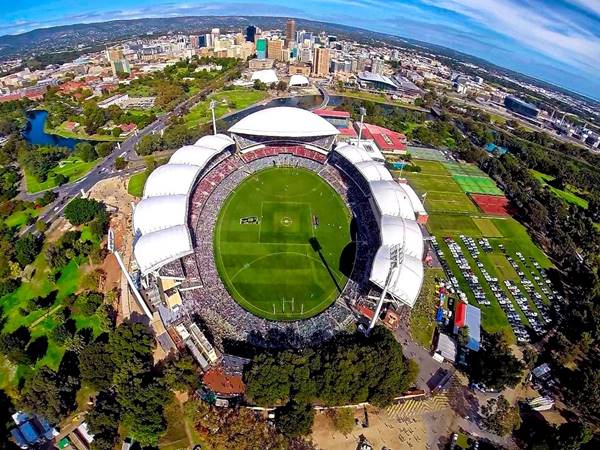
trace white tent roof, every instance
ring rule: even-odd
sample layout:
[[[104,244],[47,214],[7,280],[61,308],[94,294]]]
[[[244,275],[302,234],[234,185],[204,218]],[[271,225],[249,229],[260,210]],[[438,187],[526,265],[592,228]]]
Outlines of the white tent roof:
[[[287,137],[306,137],[333,136],[339,134],[339,131],[325,119],[309,111],[300,108],[288,107],[274,107],[261,110],[251,114],[242,119],[227,130],[232,133],[266,136]]]
[[[379,211],[375,214],[397,216],[411,220],[415,220],[415,216],[410,201],[402,188],[395,181],[374,181],[369,184],[375,203]]]
[[[182,164],[167,164],[157,168],[151,173],[146,182],[144,189],[144,198],[159,196],[178,195],[187,195],[191,190],[195,182],[197,176],[201,169],[200,167]]]
[[[169,262],[182,257],[192,252],[192,248],[191,239],[187,227],[183,225],[176,226],[142,235],[137,241],[134,246],[134,256],[141,271],[144,275],[160,267]]]
[[[194,146],[185,146],[177,150],[171,157],[168,164],[184,164],[197,166],[203,169],[207,162],[221,151],[210,148],[193,145]]]
[[[257,71],[252,74],[251,81],[259,80],[266,84],[276,83],[279,81],[275,71],[272,69],[261,70]]]
[[[403,245],[404,253],[419,259],[422,259],[424,251],[422,231],[420,227],[415,221],[403,219],[401,217],[384,215],[382,216],[380,225],[381,229],[381,241],[382,245],[393,245],[398,244]]]
[[[292,86],[296,86],[307,85],[310,83],[309,82],[308,78],[303,75],[297,74],[295,74],[290,77],[289,85]]]
[[[206,135],[202,137],[196,141],[195,146],[205,147],[220,151],[223,151],[227,147],[235,143],[232,138],[222,133],[218,133],[214,135]]]
[[[408,197],[414,212],[422,215],[426,214],[426,211],[419,195],[415,192],[411,186],[405,183],[400,183],[400,185]]]
[[[345,144],[338,144],[334,150],[341,155],[354,165],[360,162],[364,162],[372,160],[366,151],[353,145]]]
[[[392,181],[393,179],[390,173],[383,164],[375,162],[371,160],[372,161],[357,162],[355,166],[366,180],[367,182],[387,180],[385,181]]]
[[[145,234],[179,225],[186,225],[187,211],[187,195],[173,195],[171,196],[162,196],[146,198],[139,202],[136,206],[133,213],[133,226],[135,235]]]
[[[399,266],[392,270],[392,275],[388,289],[388,292],[396,298],[411,307],[412,307],[416,301],[422,285],[423,277],[423,267],[421,260],[405,254],[402,258]],[[372,268],[370,278],[371,282],[383,289],[385,285],[391,266],[391,247],[383,245],[379,249],[375,257]]]

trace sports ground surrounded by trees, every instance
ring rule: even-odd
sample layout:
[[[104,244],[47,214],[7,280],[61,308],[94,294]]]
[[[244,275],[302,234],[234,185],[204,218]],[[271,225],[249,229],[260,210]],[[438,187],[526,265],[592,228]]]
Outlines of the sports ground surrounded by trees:
[[[228,198],[222,208],[216,225],[214,242],[217,267],[225,286],[240,305],[259,316],[276,320],[292,320],[310,317],[322,311],[334,301],[345,285],[354,254],[350,234],[350,213],[337,193],[317,175],[306,170],[295,168],[273,168],[264,170],[244,180]]]

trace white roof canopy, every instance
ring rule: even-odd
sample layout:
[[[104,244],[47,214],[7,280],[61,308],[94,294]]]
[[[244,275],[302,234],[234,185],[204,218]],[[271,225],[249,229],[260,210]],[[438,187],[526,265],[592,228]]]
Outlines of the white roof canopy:
[[[369,184],[373,197],[375,203],[378,210],[374,212],[380,217],[384,215],[397,216],[411,220],[415,220],[415,216],[410,201],[402,188],[395,181],[374,181]]]
[[[381,219],[380,224],[381,241],[382,245],[402,245],[404,253],[419,259],[422,259],[424,251],[423,239],[422,232],[418,224],[414,221],[410,220],[406,220],[400,217],[384,215]]]
[[[388,288],[388,292],[394,297],[411,307],[413,306],[416,301],[421,288],[423,277],[423,267],[421,260],[405,254],[397,267],[391,269],[392,246],[384,246],[380,247],[375,257],[372,268],[370,279],[373,283],[383,289],[386,284],[388,273],[392,273]]]
[[[292,86],[298,86],[307,85],[310,83],[309,82],[308,78],[303,75],[297,74],[295,74],[290,77],[289,85]]]
[[[211,148],[220,152],[224,150],[229,146],[235,143],[232,138],[224,134],[219,133],[212,135],[206,135],[202,137],[196,141],[195,146]]]
[[[213,158],[216,155],[220,153],[220,151],[211,148],[198,146],[194,145],[195,146],[185,146],[176,151],[171,157],[168,164],[184,164],[197,166],[203,168],[209,160]]]
[[[143,274],[147,274],[153,270],[157,269],[168,263],[184,256],[192,252],[192,245],[188,230],[184,224],[153,232],[143,235],[136,241],[134,248],[134,255],[137,263]]]
[[[411,186],[405,183],[401,183],[399,184],[406,194],[410,202],[414,212],[420,215],[427,214],[423,204],[421,199],[417,193],[413,189]]]
[[[182,164],[167,164],[157,168],[151,173],[146,182],[144,189],[144,194],[143,198],[158,196],[173,195],[186,195],[190,192],[201,169],[200,167]]]
[[[286,137],[309,137],[332,136],[339,134],[339,131],[325,119],[309,111],[300,108],[288,107],[274,107],[261,110],[247,116],[232,126],[228,131],[232,133],[263,136]]]
[[[251,81],[259,80],[266,84],[277,83],[279,80],[276,73],[273,69],[267,69],[263,70],[258,70],[252,74]]]
[[[179,225],[185,225],[187,218],[187,204],[188,200],[186,195],[175,195],[171,196],[162,196],[152,197],[144,199],[137,204],[134,210],[133,217],[134,234],[145,234]]]
[[[378,181],[392,181],[393,179],[390,173],[383,164],[375,162],[371,160],[369,161],[359,162],[355,164],[355,166],[363,176],[367,182]]]

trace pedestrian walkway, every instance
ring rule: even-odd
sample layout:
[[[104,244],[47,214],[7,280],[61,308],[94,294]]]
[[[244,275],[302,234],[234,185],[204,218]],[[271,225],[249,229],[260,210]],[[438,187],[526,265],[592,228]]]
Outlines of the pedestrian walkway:
[[[393,417],[399,417],[410,416],[420,414],[440,411],[449,408],[449,401],[447,395],[442,394],[423,400],[408,400],[391,406],[386,409],[386,412]]]

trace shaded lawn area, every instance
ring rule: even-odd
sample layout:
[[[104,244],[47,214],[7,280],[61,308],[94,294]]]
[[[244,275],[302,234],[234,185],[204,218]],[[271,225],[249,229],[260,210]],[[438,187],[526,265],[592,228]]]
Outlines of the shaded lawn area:
[[[124,140],[124,137],[114,137],[111,135],[99,134],[95,134],[89,135],[84,131],[84,127],[79,127],[77,130],[79,131],[71,131],[65,128],[64,126],[66,122],[54,128],[45,128],[45,133],[52,134],[68,138],[73,138],[78,139],[95,141],[100,142],[113,142],[120,141]]]
[[[331,92],[331,95],[366,100],[371,101],[375,103],[379,103],[392,105],[401,107],[403,108],[426,112],[427,110],[423,108],[407,103],[397,100],[388,99],[383,93],[379,94],[379,93],[368,92],[351,90],[347,90],[343,91],[337,91]]]
[[[417,301],[411,312],[411,321],[410,323],[411,335],[418,344],[427,349],[431,347],[433,333],[436,327],[435,316],[438,304],[435,292],[436,283],[435,279],[445,279],[444,269],[439,268],[425,268],[425,274],[423,284]]]
[[[42,210],[42,208],[27,208],[27,209],[20,211],[15,212],[5,219],[5,224],[10,228],[15,228],[18,230],[28,222],[30,218],[34,218],[38,216]]]
[[[205,100],[198,103],[184,116],[184,120],[188,128],[193,128],[201,124],[207,123],[211,121],[211,112],[209,107],[211,99],[217,101],[217,105],[215,109],[215,116],[219,118],[226,114],[234,112],[248,107],[267,98],[268,94],[264,91],[244,89],[234,89],[236,90],[222,91],[218,92],[211,95]]]
[[[563,190],[553,187],[547,183],[555,179],[553,176],[539,172],[535,170],[530,169],[530,173],[543,185],[550,189],[554,194],[568,203],[574,204],[583,208],[587,209],[589,205],[588,201],[581,197],[576,194],[576,189],[572,189],[567,186],[567,189]]]
[[[50,189],[56,187],[57,183],[54,174],[61,174],[67,177],[69,183],[76,181],[85,176],[100,160],[85,162],[73,155],[61,161],[60,165],[51,170],[46,181],[40,181],[34,176],[25,171],[26,186],[29,193],[34,193]]]
[[[131,176],[128,182],[127,190],[130,195],[140,198],[142,197],[145,183],[149,175],[149,171],[144,171],[139,173],[138,173]]]

